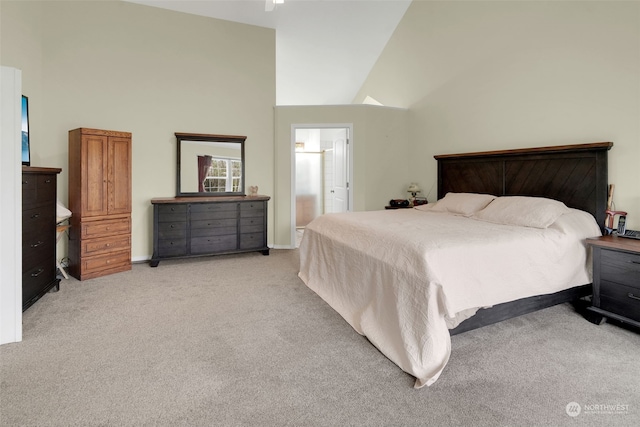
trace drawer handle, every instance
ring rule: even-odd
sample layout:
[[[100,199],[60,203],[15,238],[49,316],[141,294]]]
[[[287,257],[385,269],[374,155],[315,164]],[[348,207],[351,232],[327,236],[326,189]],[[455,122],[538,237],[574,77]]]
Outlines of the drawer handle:
[[[632,299],[634,299],[640,301],[640,297],[637,296],[632,293],[628,293],[628,297]]]
[[[31,216],[31,219],[36,219],[41,215],[38,213],[34,214]]]
[[[43,241],[38,241],[37,243],[33,244],[31,244],[31,247],[34,248],[38,247],[44,243]]]
[[[47,179],[46,181],[45,179],[45,183],[51,183],[51,179]]]
[[[27,180],[23,180],[22,183],[24,185],[28,184],[30,182]]]
[[[640,264],[640,261],[630,260],[629,262],[633,264]]]
[[[171,223],[170,228],[174,228],[174,225],[172,224]]]
[[[37,277],[45,271],[43,268],[40,268],[38,271],[31,274],[32,277]]]

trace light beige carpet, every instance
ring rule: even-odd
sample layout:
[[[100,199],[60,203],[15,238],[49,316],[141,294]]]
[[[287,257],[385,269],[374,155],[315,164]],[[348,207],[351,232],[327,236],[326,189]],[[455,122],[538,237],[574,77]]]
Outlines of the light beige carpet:
[[[132,271],[87,281],[63,280],[59,293],[50,293],[24,313],[24,342],[0,346],[0,426],[345,426],[447,426],[640,426],[640,333],[609,324],[597,326],[586,321],[568,305],[562,305],[456,336],[452,340],[452,358],[440,379],[432,387],[414,390],[413,379],[383,356],[297,278],[298,255],[296,250],[272,250],[269,257],[257,253],[161,262],[157,268],[137,263]],[[581,407],[576,417],[567,416],[567,406],[573,401]],[[619,405],[607,412],[602,405]]]

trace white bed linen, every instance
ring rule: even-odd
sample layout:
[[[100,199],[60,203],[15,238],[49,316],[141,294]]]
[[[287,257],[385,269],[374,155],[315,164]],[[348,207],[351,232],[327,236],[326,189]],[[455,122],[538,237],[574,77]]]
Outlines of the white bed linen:
[[[357,332],[365,336],[384,354],[406,372],[416,377],[415,388],[433,384],[441,374],[450,357],[450,338],[448,327],[453,327],[480,308],[531,296],[551,293],[592,282],[585,238],[599,235],[600,231],[592,216],[582,211],[572,210],[546,229],[501,225],[453,215],[412,209],[322,215],[306,227],[300,247],[300,278],[346,320]]]

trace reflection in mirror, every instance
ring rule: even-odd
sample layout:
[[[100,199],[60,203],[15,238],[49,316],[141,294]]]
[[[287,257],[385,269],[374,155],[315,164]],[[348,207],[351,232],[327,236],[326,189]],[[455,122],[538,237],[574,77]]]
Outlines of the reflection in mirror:
[[[244,195],[244,141],[246,137],[218,135],[192,134],[176,133],[178,145],[178,161],[177,192],[178,196],[195,195],[199,196]]]

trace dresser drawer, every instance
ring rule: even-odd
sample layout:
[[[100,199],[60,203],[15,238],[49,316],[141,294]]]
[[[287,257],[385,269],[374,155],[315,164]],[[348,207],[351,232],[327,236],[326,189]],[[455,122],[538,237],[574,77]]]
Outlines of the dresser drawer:
[[[56,175],[48,174],[22,174],[22,203],[23,207],[28,207],[44,203],[55,203],[56,197]]]
[[[23,211],[22,216],[22,226],[23,238],[27,238],[31,236],[44,236],[47,238],[52,238],[55,234],[55,206],[52,202],[47,204]]]
[[[240,204],[240,211],[241,217],[260,217],[260,216],[264,217],[265,211],[265,202],[244,202]]]
[[[86,240],[83,240],[81,246],[81,256],[89,256],[116,251],[127,250],[130,246],[130,241],[131,239],[129,235],[123,235],[121,236],[115,236],[103,238],[98,238]]]
[[[30,206],[35,204],[37,200],[36,195],[36,187],[37,175],[33,174],[22,174],[22,202],[23,206]]]
[[[37,175],[36,191],[36,195],[38,202],[51,202],[55,203],[56,199],[56,192],[57,180],[55,175],[43,174],[45,175]]]
[[[163,222],[158,224],[158,229],[157,231],[159,239],[171,239],[186,238],[187,232],[187,223],[182,221],[174,221],[172,222]]]
[[[85,239],[115,235],[120,234],[131,234],[131,225],[130,218],[122,218],[109,220],[105,220],[86,222],[81,223],[81,238]]]
[[[49,256],[36,265],[23,272],[22,279],[22,293],[23,305],[34,297],[41,293],[46,286],[55,280],[56,265],[55,264],[55,257]]]
[[[163,257],[178,256],[187,255],[187,241],[185,237],[181,239],[162,239],[158,241],[158,256]]]
[[[222,205],[226,209],[213,209],[209,210],[201,209],[195,209],[195,207],[202,208],[208,206],[213,208],[220,207],[216,205],[196,205],[192,206],[190,217],[192,222],[195,221],[202,221],[220,219],[233,219],[237,218],[237,209],[235,205]],[[232,207],[232,210],[227,208]]]
[[[223,235],[204,237],[192,237],[190,250],[191,254],[201,254],[221,252],[235,250],[237,249],[237,234],[231,234],[229,235]]]
[[[105,270],[123,267],[131,264],[131,259],[130,250],[125,251],[105,254],[92,257],[82,258],[82,275],[90,275],[91,273],[100,272]]]
[[[195,203],[190,205],[190,210],[192,215],[195,213],[216,212],[214,213],[223,212],[231,212],[235,215],[237,211],[237,203],[233,202],[221,202],[215,203],[214,201],[210,203]]]
[[[254,217],[242,218],[240,221],[240,229],[242,233],[264,232],[264,226],[265,228],[264,219],[263,215],[258,217]]]
[[[186,222],[187,216],[187,204],[173,204],[169,205],[155,205],[158,213],[158,222],[179,222],[183,221]]]
[[[219,234],[222,235],[237,234],[237,220],[234,216],[234,218],[199,220],[191,220],[191,237],[197,237],[210,236]]]
[[[640,255],[604,249],[601,252],[601,267],[600,278],[604,280],[633,287],[640,290]]]
[[[637,288],[618,284],[605,281],[601,281],[600,286],[600,308],[607,311],[618,314],[636,321],[640,321],[640,292]]]
[[[266,246],[265,235],[262,231],[257,233],[244,233],[240,235],[240,249],[246,249],[261,248]]]
[[[55,253],[54,238],[44,239],[35,235],[30,239],[23,239],[22,246],[22,262],[23,272],[31,269],[44,260],[49,258]]]

